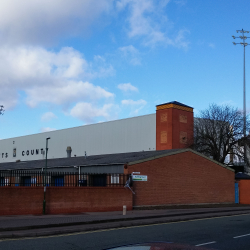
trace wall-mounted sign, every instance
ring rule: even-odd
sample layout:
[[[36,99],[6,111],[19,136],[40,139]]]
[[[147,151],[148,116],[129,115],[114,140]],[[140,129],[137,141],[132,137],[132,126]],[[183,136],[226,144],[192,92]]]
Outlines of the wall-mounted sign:
[[[147,181],[147,176],[145,175],[132,175],[133,181]]]
[[[41,149],[25,150],[21,151],[21,155],[23,156],[36,155],[40,154],[44,155],[45,153],[45,151],[42,147]],[[0,158],[2,155],[2,158],[8,158],[8,153],[0,153]],[[13,157],[16,157],[17,155],[17,150],[15,147],[13,150]]]

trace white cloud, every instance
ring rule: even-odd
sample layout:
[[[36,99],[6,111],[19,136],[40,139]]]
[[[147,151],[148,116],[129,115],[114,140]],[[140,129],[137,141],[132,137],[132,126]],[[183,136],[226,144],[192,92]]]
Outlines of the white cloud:
[[[215,48],[215,44],[213,43],[209,43],[208,46],[212,48]]]
[[[124,105],[128,105],[132,106],[137,105],[145,105],[148,103],[146,101],[141,99],[137,101],[135,101],[130,99],[128,100],[122,100],[121,104],[122,103]]]
[[[48,127],[44,127],[39,130],[42,132],[47,132],[54,131],[57,129]]]
[[[152,0],[119,0],[116,5],[118,11],[123,11],[128,8],[129,16],[127,20],[129,25],[128,30],[128,36],[131,38],[143,38],[143,44],[146,46],[154,46],[158,44],[170,45],[178,47],[182,47],[186,48],[188,43],[184,40],[184,33],[182,30],[178,31],[176,36],[174,38],[170,38],[167,34],[168,29],[174,25],[168,19],[163,10],[169,2],[169,0],[156,1]]]
[[[136,101],[129,99],[127,100],[123,100],[121,101],[122,105],[130,107],[131,111],[132,110],[130,114],[133,115],[139,114],[137,113],[148,103],[144,100],[142,99]]]
[[[41,102],[46,102],[55,104],[60,105],[67,105],[73,102],[76,102],[82,100],[93,101],[104,98],[110,98],[115,95],[111,93],[98,86],[94,86],[94,85],[88,82],[84,82],[80,81],[79,82],[71,81],[67,81],[67,82],[52,86],[38,86],[35,88],[28,89],[26,92],[28,93],[27,104],[31,107],[35,107]],[[43,95],[40,94],[43,93]]]
[[[138,88],[137,88],[130,83],[122,83],[124,84],[119,84],[118,87],[119,89],[125,92],[133,91],[138,92]]]
[[[112,120],[117,118],[117,108],[114,104],[110,103],[109,104],[105,104],[101,107],[97,107],[94,105],[90,103],[83,102],[79,102],[71,109],[70,114],[70,115],[83,121],[87,123],[91,123],[95,121],[95,118],[104,118],[104,120]]]
[[[225,100],[223,101],[218,103],[218,105],[225,105],[234,106],[235,104],[236,103],[232,100]]]
[[[139,52],[133,45],[129,45],[129,46],[120,47],[119,50],[122,54],[124,58],[128,60],[132,65],[141,65],[141,61],[139,57]]]
[[[175,0],[174,2],[181,7],[185,5],[186,5],[187,1],[188,0]]]
[[[51,121],[49,120],[54,119],[58,117],[52,112],[47,112],[43,114],[41,118],[42,121]]]
[[[174,46],[179,47],[177,48],[182,48],[187,49],[189,44],[189,43],[190,42],[186,41],[185,36],[185,34],[190,33],[188,30],[180,30],[177,35],[173,41],[174,42]]]
[[[0,99],[6,109],[14,107],[17,103],[19,98],[19,91],[26,94],[26,102],[30,107],[34,107],[42,102],[46,102],[59,105],[67,105],[79,101],[94,101],[94,100],[111,98],[115,95],[100,87],[94,85],[87,80],[94,78],[112,75],[114,71],[111,65],[106,64],[105,60],[98,57],[94,58],[93,62],[87,62],[81,53],[71,48],[63,48],[58,52],[49,51],[40,47],[28,47],[20,46],[11,48],[6,46],[0,48],[0,88],[1,86]]]
[[[112,9],[113,1],[111,0],[96,0],[94,4],[94,0],[44,0],[42,1],[38,0],[0,0],[0,43],[15,44],[25,43],[32,44],[50,44],[54,39],[64,35],[71,36],[75,36],[84,32],[88,31],[91,25],[99,20],[99,17],[104,14],[109,14]],[[102,26],[103,23],[98,24]]]

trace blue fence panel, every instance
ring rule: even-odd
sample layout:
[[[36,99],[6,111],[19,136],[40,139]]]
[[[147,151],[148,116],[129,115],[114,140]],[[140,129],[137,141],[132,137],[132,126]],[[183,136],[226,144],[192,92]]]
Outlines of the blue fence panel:
[[[64,177],[62,176],[60,177],[54,177],[54,180],[55,186],[64,186]]]
[[[239,190],[238,183],[235,183],[235,203],[239,204]]]
[[[31,177],[23,177],[23,180],[24,186],[31,186]]]
[[[2,177],[0,179],[0,186],[5,186],[5,179],[6,178]]]

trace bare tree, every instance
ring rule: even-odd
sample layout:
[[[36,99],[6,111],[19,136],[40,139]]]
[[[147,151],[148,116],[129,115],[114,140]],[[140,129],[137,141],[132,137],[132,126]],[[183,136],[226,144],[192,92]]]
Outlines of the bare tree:
[[[243,123],[243,112],[237,109],[227,105],[220,106],[215,104],[211,104],[208,109],[201,111],[198,117],[194,121],[194,149],[210,157],[219,162],[224,163],[227,155],[231,155],[238,156],[241,160],[244,156],[244,153],[242,149],[242,140],[244,140]],[[249,122],[247,117],[247,122],[246,127],[249,132]]]
[[[4,106],[2,105],[0,105],[0,115],[4,115],[3,114],[5,110],[4,111]]]

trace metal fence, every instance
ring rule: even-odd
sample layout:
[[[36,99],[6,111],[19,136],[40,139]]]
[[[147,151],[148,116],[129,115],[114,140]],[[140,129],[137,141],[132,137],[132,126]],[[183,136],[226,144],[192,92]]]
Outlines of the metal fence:
[[[109,187],[124,186],[130,175],[120,174],[85,174],[62,172],[47,172],[45,175],[45,171],[38,172],[30,171],[0,171],[0,187],[13,186],[20,186],[35,187],[41,186],[68,187],[82,187],[87,186],[92,187],[96,186]]]

